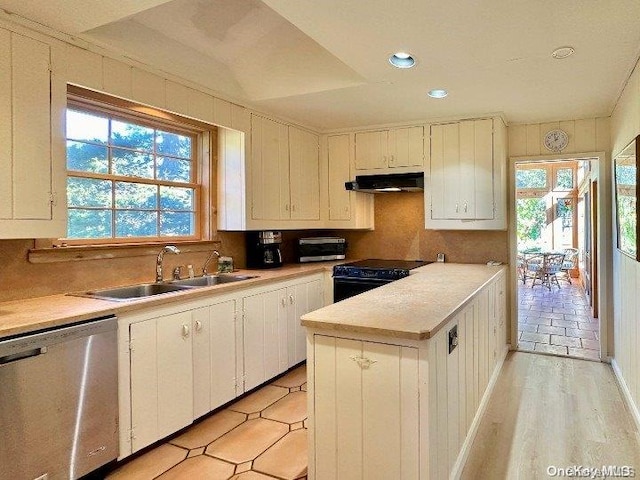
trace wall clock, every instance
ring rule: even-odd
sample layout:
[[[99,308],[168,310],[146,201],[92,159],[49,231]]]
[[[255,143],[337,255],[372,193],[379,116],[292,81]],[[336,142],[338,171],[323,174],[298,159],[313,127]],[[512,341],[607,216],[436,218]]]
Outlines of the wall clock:
[[[563,150],[567,146],[568,142],[568,136],[566,132],[557,128],[546,133],[544,140],[544,146],[549,150],[553,152],[559,152]]]

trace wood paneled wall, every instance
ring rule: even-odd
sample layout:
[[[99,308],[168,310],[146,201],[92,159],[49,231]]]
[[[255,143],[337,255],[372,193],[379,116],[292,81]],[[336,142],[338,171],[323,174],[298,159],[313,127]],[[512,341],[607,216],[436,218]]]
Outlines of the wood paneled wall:
[[[569,139],[568,146],[561,152],[565,154],[604,151],[609,151],[610,145],[609,118],[598,118],[542,123],[512,125],[508,126],[509,146],[509,157],[528,156],[534,156],[552,154],[544,146],[544,135],[551,130],[559,128],[567,132]]]
[[[623,391],[632,401],[632,412],[635,416],[636,422],[640,423],[638,412],[640,401],[640,336],[639,316],[640,312],[640,299],[638,295],[638,287],[640,283],[640,263],[622,254],[615,247],[617,241],[614,237],[613,281],[614,301],[614,369],[623,383]],[[630,77],[611,117],[612,158],[632,140],[640,133],[640,64],[636,64],[635,70]]]

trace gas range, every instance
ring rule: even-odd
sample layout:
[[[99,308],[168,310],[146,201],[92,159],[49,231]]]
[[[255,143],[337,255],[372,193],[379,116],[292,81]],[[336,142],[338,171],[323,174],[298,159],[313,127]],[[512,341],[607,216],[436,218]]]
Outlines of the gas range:
[[[411,270],[418,267],[426,265],[433,262],[415,260],[417,261],[376,259],[368,259],[359,261],[333,266],[334,290],[334,302],[342,300],[388,283],[408,276]]]

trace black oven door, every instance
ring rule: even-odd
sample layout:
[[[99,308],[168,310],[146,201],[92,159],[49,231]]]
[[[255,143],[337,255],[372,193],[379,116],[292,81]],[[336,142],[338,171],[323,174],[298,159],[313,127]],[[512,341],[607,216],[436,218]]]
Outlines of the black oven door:
[[[389,283],[392,280],[387,280],[367,278],[334,277],[334,303]]]

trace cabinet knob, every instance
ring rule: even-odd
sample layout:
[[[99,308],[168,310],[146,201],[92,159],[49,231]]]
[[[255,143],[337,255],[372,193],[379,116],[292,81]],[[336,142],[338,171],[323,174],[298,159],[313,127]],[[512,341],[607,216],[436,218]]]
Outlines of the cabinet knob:
[[[182,326],[182,334],[183,338],[188,338],[190,334],[190,329],[188,325],[184,324]]]
[[[195,323],[195,328],[196,332],[201,332],[203,327],[202,322],[198,320]]]
[[[369,358],[354,355],[349,358],[354,361],[363,369],[368,369],[372,364],[377,363],[377,361],[369,359]]]

